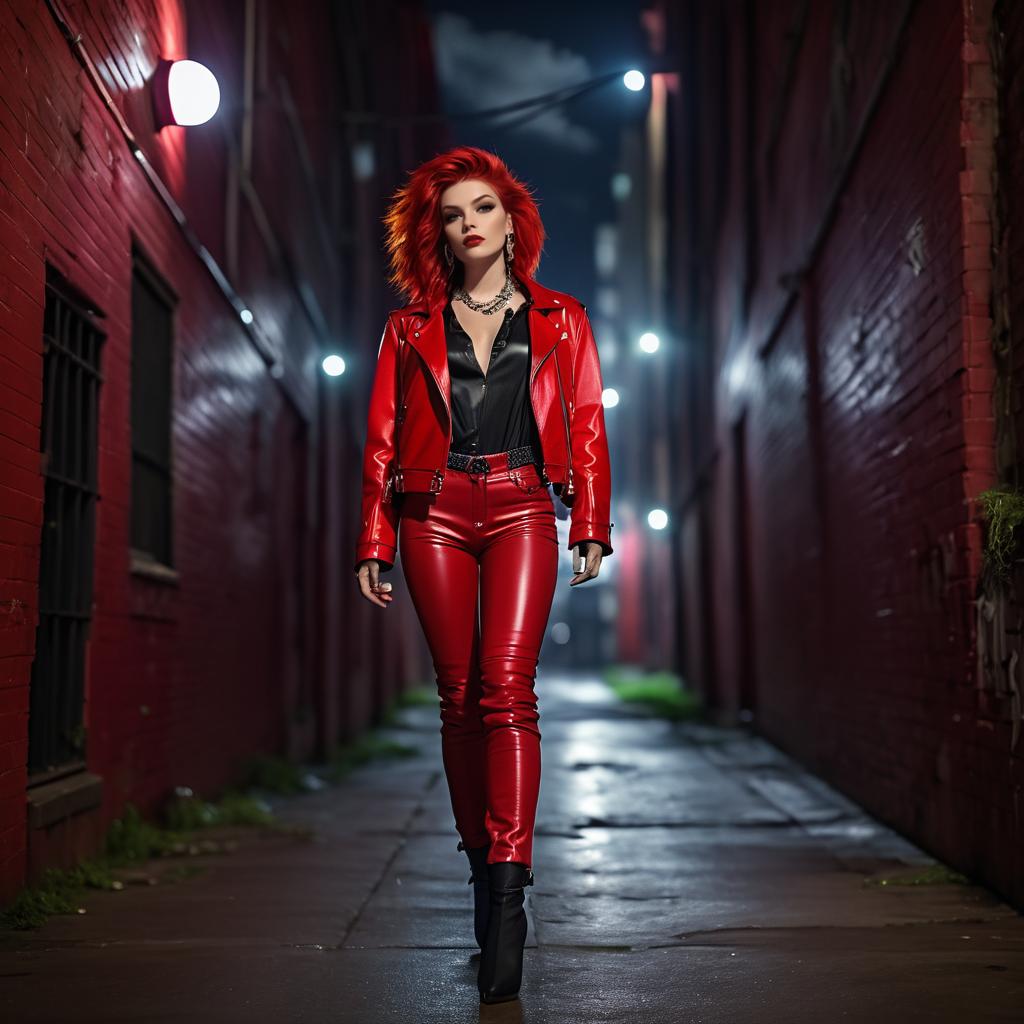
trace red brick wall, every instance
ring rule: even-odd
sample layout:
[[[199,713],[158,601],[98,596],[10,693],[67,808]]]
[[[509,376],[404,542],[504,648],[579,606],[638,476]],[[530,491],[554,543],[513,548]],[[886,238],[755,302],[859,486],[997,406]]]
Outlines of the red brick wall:
[[[146,158],[255,318],[258,339],[250,334],[141,168],[46,3],[0,0],[0,574],[0,903],[38,870],[88,853],[128,799],[149,811],[176,784],[213,797],[252,753],[311,754],[361,727],[422,663],[408,647],[412,624],[395,615],[388,668],[402,678],[373,678],[381,663],[372,650],[353,655],[357,598],[350,563],[357,514],[362,395],[369,387],[380,329],[391,299],[383,287],[376,216],[399,171],[398,159],[419,151],[421,137],[393,132],[377,151],[378,174],[365,184],[352,179],[351,131],[337,120],[342,111],[379,102],[400,110],[401,100],[369,61],[344,50],[360,26],[369,33],[393,5],[358,6],[254,4],[257,28],[250,184],[240,187],[245,3],[58,3]],[[35,643],[43,480],[39,458],[44,281],[49,261],[104,312],[94,602],[85,687],[88,768],[103,778],[103,805],[41,831],[25,828],[29,683]],[[131,245],[136,240],[180,300],[175,314],[173,407],[174,545],[180,582],[173,586],[131,572],[129,560]],[[200,59],[216,72],[223,92],[220,112],[208,125],[154,131],[147,87],[158,56]],[[392,42],[410,55],[404,76],[423,79],[422,25],[408,17]],[[326,383],[317,370],[322,347],[343,351],[351,374]],[[361,288],[360,276],[375,273],[381,283]],[[430,106],[427,88],[414,101]]]
[[[698,118],[696,147],[677,134],[705,212],[725,182],[722,210],[683,225],[672,257],[677,326],[712,353],[707,389],[680,377],[679,392],[702,404],[699,464],[712,467],[709,488],[690,472],[678,497],[691,511],[680,529],[692,536],[701,507],[713,523],[709,608],[691,602],[681,629],[696,637],[707,623],[714,638],[714,677],[701,651],[688,658],[687,675],[727,711],[753,704],[757,727],[889,823],[1018,902],[1024,899],[1019,819],[1021,747],[1011,750],[1011,719],[978,688],[974,600],[983,538],[972,499],[995,478],[989,248],[995,90],[991,79],[989,4],[914,3],[901,36],[902,4],[732,4],[715,16],[705,6],[677,39],[692,104],[680,113]],[[735,528],[742,515],[749,526],[752,636],[744,642]],[[738,508],[733,423],[745,412],[747,507]],[[701,564],[694,555],[683,567],[698,594]],[[695,253],[704,269],[692,274]]]
[[[994,270],[996,335],[999,350],[1006,353],[998,364],[1000,401],[997,408],[1006,412],[998,424],[1000,468],[1006,477],[1019,483],[1024,462],[1024,405],[1020,400],[1020,382],[1024,377],[1024,347],[1019,343],[1024,329],[1024,200],[1019,186],[1024,180],[1024,147],[1020,144],[1024,131],[1024,75],[1021,70],[1024,53],[1024,6],[1005,0],[997,0],[995,7],[1002,45],[995,56],[999,115],[996,145],[998,192],[996,207],[996,253]]]

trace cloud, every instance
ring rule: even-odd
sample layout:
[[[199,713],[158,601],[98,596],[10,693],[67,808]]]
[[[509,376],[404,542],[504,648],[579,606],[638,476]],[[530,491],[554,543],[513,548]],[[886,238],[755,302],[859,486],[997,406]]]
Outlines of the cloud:
[[[595,76],[586,58],[567,49],[558,49],[551,41],[508,30],[477,30],[464,15],[441,11],[433,20],[433,38],[439,78],[442,86],[452,100],[454,110],[465,111],[503,106],[580,83]],[[600,143],[591,131],[569,120],[565,106],[557,106],[507,130],[542,138],[548,143],[581,152],[592,152]],[[495,119],[464,124],[485,123],[500,130],[504,120],[516,120],[526,112],[520,111]]]

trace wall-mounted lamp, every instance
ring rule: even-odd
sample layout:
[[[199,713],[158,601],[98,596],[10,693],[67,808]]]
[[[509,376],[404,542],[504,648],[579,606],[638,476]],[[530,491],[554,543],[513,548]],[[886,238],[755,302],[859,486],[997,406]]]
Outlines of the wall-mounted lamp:
[[[220,89],[215,76],[207,67],[193,60],[167,60],[161,59],[153,76],[152,91],[154,112],[158,129],[168,125],[197,125],[205,123],[213,117],[220,105]]]

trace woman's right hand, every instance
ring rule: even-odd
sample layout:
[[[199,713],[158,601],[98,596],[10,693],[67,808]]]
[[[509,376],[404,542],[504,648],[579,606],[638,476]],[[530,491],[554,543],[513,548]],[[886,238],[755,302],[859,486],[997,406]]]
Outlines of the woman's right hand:
[[[393,599],[391,594],[392,586],[390,582],[379,583],[380,563],[377,559],[367,559],[360,563],[357,570],[357,575],[361,592],[366,599],[379,606],[386,608]]]

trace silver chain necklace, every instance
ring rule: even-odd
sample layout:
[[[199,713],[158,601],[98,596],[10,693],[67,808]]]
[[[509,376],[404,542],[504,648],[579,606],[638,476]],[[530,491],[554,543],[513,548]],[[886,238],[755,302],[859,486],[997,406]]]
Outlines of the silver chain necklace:
[[[453,298],[462,301],[469,309],[487,315],[491,315],[508,304],[508,300],[516,290],[516,283],[510,272],[507,263],[505,268],[506,278],[503,287],[493,299],[482,302],[473,299],[465,289],[460,286],[453,290]]]

